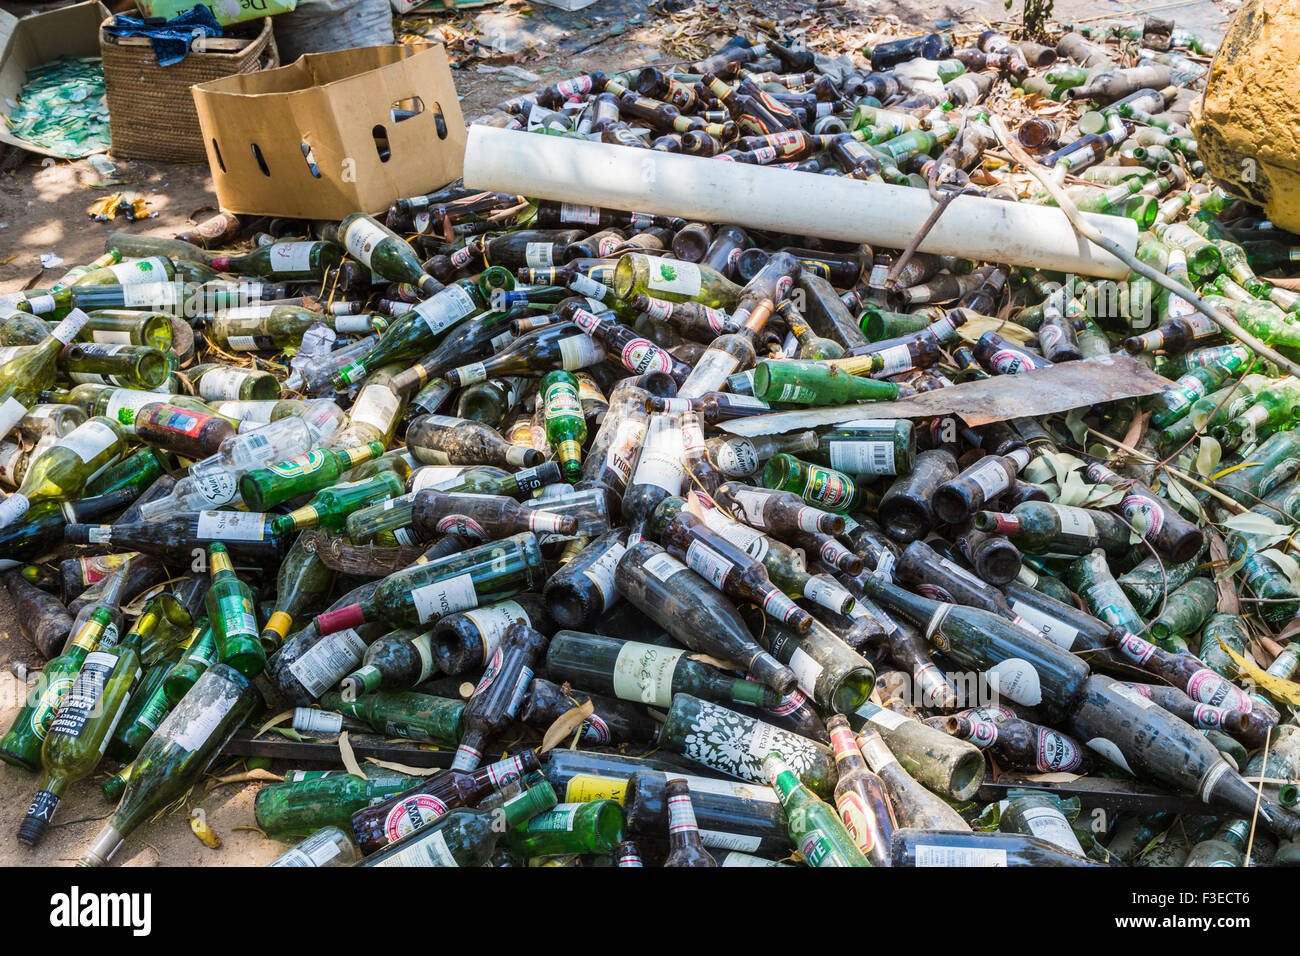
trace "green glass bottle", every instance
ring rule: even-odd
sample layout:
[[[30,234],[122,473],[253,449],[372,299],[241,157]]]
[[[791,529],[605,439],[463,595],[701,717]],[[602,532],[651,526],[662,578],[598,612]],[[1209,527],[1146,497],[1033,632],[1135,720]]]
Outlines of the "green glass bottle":
[[[453,613],[540,587],[545,578],[545,568],[537,539],[530,531],[498,541],[488,542],[469,549],[404,569],[386,577],[368,599],[319,615],[315,621],[322,635],[382,619],[399,626],[423,624]]]
[[[185,652],[181,647],[147,669],[136,690],[132,694],[120,722],[110,738],[107,753],[120,763],[129,763],[171,710],[174,705],[168,700],[163,683],[168,673]]]
[[[370,726],[377,733],[444,747],[455,747],[462,736],[465,701],[447,699],[409,691],[380,691],[367,694],[355,699],[347,699],[341,692],[331,691],[321,696],[321,707],[355,718]]]
[[[464,319],[487,308],[487,302],[473,281],[465,279],[445,288],[417,305],[387,328],[374,345],[365,355],[336,372],[331,382],[337,390],[358,384],[380,367],[413,360],[431,351],[445,339],[448,333]]]
[[[790,492],[798,495],[804,500],[828,512],[841,513],[869,510],[875,496],[848,474],[838,470],[805,462],[784,453],[773,456],[763,470],[763,483],[768,488]]]
[[[106,418],[96,417],[88,420],[41,453],[29,465],[19,489],[0,503],[0,528],[16,522],[35,504],[43,502],[64,502],[77,497],[86,484],[122,456],[127,446],[121,428]]]
[[[575,482],[582,476],[582,448],[587,438],[587,429],[579,398],[578,380],[569,372],[556,369],[543,376],[539,390],[542,401],[547,440],[555,451],[555,457],[566,481]]]
[[[1224,822],[1209,839],[1201,841],[1194,845],[1183,864],[1184,867],[1239,867],[1244,865],[1246,847],[1251,833],[1251,821],[1240,818],[1234,818]]]
[[[279,535],[319,526],[336,532],[342,530],[349,515],[363,507],[401,495],[405,489],[405,483],[394,472],[385,471],[359,481],[338,484],[319,490],[310,503],[274,519],[271,529]]]
[[[133,769],[118,807],[81,859],[81,866],[106,866],[130,833],[188,792],[233,735],[259,704],[260,696],[247,678],[220,662],[206,672],[148,740],[133,763]]]
[[[72,381],[78,383],[113,384],[122,387],[149,390],[157,388],[165,382],[170,371],[168,356],[163,352],[150,346],[84,343],[78,342],[67,347],[62,354],[63,365]]]
[[[210,264],[216,271],[274,278],[281,281],[321,279],[328,270],[337,267],[342,260],[342,250],[332,243],[316,241],[281,241],[258,247],[245,254],[236,256],[214,256]]]
[[[508,832],[505,841],[509,851],[525,858],[572,854],[610,854],[623,837],[624,814],[620,804],[613,800],[595,800],[587,802],[558,804],[532,817],[524,827]]]
[[[692,301],[716,308],[731,309],[737,304],[743,289],[712,268],[706,265],[638,253],[629,253],[620,258],[614,274],[614,292],[620,298],[626,300],[642,294],[672,302]]]
[[[275,375],[261,370],[216,364],[202,364],[186,370],[186,374],[197,390],[200,398],[209,402],[231,400],[252,400],[265,401],[279,399],[281,384]]]
[[[1090,670],[1085,662],[1047,639],[989,611],[967,606],[944,603],[914,594],[873,575],[865,575],[861,580],[864,592],[889,609],[896,610],[924,629],[931,645],[953,661],[972,669],[986,672],[990,685],[1015,702],[1031,706],[1043,703],[1066,709],[1078,696]]]
[[[290,632],[295,619],[303,611],[324,600],[334,580],[334,571],[323,562],[317,551],[317,536],[313,534],[299,535],[282,562],[277,573],[276,597],[260,635],[262,645],[268,656],[278,650]]]
[[[977,530],[1004,535],[1022,551],[1033,554],[1084,555],[1099,547],[1114,557],[1121,557],[1131,552],[1129,525],[1122,519],[1107,512],[1040,501],[1028,501],[1018,504],[1010,513],[979,511],[972,518]]]
[[[248,677],[254,677],[264,669],[266,662],[265,652],[260,642],[251,589],[239,579],[235,572],[224,544],[212,543],[207,550],[213,579],[205,600],[208,617],[211,623],[219,662],[226,664]]]
[[[19,711],[4,738],[0,740],[0,760],[33,772],[40,766],[42,747],[58,709],[70,691],[85,659],[96,649],[103,634],[112,622],[112,611],[105,606],[94,610],[73,639],[67,650],[47,663],[42,672],[42,681],[38,693],[33,692]]]
[[[836,425],[829,431],[819,436],[816,456],[833,468],[854,476],[905,475],[911,473],[916,455],[915,429],[909,419],[872,419],[866,418]]]
[[[206,670],[218,660],[214,633],[210,622],[205,620],[194,629],[186,645],[183,655],[167,672],[163,685],[165,694],[170,705],[176,705]]]
[[[424,297],[431,297],[444,289],[443,285],[424,271],[417,256],[409,243],[368,214],[359,212],[346,217],[339,223],[335,232],[338,242],[355,259],[389,281],[410,283],[417,286]]]
[[[305,307],[272,302],[223,310],[214,315],[205,330],[210,340],[223,349],[234,352],[281,349],[300,345],[307,330],[318,322],[343,335],[365,335],[374,331],[375,323],[384,321],[368,314],[350,315],[336,315],[314,311]]]
[[[843,368],[812,361],[764,360],[757,363],[754,373],[754,396],[764,401],[805,405],[831,405],[846,404],[857,401],[890,401],[898,397],[899,387],[895,384],[847,373]]]
[[[1144,625],[1128,597],[1113,576],[1107,563],[1105,553],[1099,548],[1072,563],[1067,570],[1064,579],[1067,586],[1084,600],[1090,613],[1095,617],[1114,627],[1122,627],[1135,633],[1142,632]]]
[[[549,783],[543,781],[528,788],[499,807],[492,809],[460,809],[451,811],[430,826],[419,829],[410,837],[366,859],[362,866],[479,867],[489,862],[500,838],[514,831],[538,815],[556,807],[557,797]]]
[[[172,318],[167,313],[132,310],[103,309],[87,312],[88,320],[80,335],[81,339],[100,344],[124,344],[152,347],[165,353],[171,350],[173,345],[173,331]]]
[[[271,784],[260,789],[254,800],[255,823],[271,838],[278,840],[309,835],[321,827],[332,826],[349,829],[353,813],[402,793],[420,784],[421,778],[383,769],[370,777],[359,777],[346,773],[330,773],[326,776]]]
[[[1217,608],[1218,598],[1217,588],[1212,580],[1202,577],[1197,577],[1170,591],[1165,601],[1163,611],[1149,622],[1149,632],[1153,641],[1166,650],[1172,650],[1171,638],[1188,636],[1197,633]]]
[[[556,681],[566,681],[581,689],[655,707],[668,707],[676,694],[687,693],[702,699],[723,703],[733,702],[756,707],[775,706],[775,693],[764,685],[725,674],[704,662],[692,660],[688,650],[561,629],[552,637],[547,653],[547,670]]]
[[[362,445],[344,450],[317,449],[267,468],[254,470],[241,477],[239,486],[242,500],[253,511],[264,511],[291,498],[307,494],[334,484],[340,476],[364,462],[380,457],[384,452],[384,445],[376,440]]]
[[[139,648],[144,629],[133,627],[113,649],[92,651],[86,656],[70,689],[58,709],[42,747],[42,761],[45,772],[38,790],[18,830],[18,841],[29,847],[37,846],[50,825],[68,785],[89,775],[97,766],[141,676]]]
[[[790,838],[810,867],[865,867],[871,865],[842,821],[834,807],[820,799],[800,781],[779,752],[771,751],[763,759],[762,768],[781,801],[787,819]]]

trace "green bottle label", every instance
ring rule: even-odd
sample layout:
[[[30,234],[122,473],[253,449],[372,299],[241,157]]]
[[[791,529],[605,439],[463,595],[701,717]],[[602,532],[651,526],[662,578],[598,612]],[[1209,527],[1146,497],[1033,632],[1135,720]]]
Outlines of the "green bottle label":
[[[73,686],[74,676],[68,676],[51,682],[44,691],[31,714],[30,721],[31,730],[41,741],[46,738],[57,711]]]
[[[320,469],[326,461],[326,452],[315,450],[271,466],[269,470],[275,474],[291,478],[310,474]]]
[[[809,467],[807,481],[801,496],[806,500],[815,502],[830,508],[842,507],[849,499],[853,492],[852,482],[843,473],[813,465]]]
[[[225,595],[219,599],[218,606],[223,625],[223,629],[227,639],[239,636],[257,638],[258,631],[251,603],[247,597],[240,593]]]

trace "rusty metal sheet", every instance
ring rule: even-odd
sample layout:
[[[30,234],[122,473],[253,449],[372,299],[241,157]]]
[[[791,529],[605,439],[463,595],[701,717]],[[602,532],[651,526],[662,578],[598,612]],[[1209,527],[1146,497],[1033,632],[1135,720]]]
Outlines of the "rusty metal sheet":
[[[1004,375],[924,392],[892,402],[863,403],[788,411],[721,422],[717,427],[735,435],[750,437],[832,425],[863,418],[911,418],[956,415],[972,427],[1019,417],[1036,417],[1084,406],[1147,395],[1173,384],[1137,360],[1127,355],[1114,354],[1081,361],[1063,363],[1016,375]]]

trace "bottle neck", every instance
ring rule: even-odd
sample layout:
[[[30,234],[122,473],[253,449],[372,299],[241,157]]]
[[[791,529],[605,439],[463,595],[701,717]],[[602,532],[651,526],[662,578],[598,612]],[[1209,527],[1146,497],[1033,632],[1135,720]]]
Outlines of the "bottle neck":
[[[667,799],[669,820],[669,832],[670,842],[674,847],[700,845],[700,838],[697,824],[690,798],[689,792],[682,791],[670,794]]]
[[[866,763],[856,743],[853,733],[845,721],[831,729],[830,735],[837,768],[842,778],[846,773],[858,770],[867,770]]]

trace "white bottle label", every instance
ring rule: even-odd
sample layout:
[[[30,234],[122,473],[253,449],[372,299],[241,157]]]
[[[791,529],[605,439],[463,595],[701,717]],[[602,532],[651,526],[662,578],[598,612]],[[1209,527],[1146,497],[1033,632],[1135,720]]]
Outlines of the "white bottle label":
[[[814,696],[817,682],[823,671],[824,667],[801,648],[796,648],[788,664],[790,668],[796,675],[800,689],[810,697]]]
[[[603,348],[590,336],[585,333],[561,339],[558,343],[563,369],[567,371],[572,371],[593,365],[603,360],[605,356]]]
[[[337,685],[340,680],[361,663],[367,646],[355,629],[348,629],[324,636],[298,659],[288,666],[289,671],[313,698],[318,697],[327,690]]]
[[[889,441],[833,441],[829,443],[829,459],[832,468],[856,475],[892,475],[896,472],[894,443]]]
[[[687,564],[716,588],[720,589],[728,574],[734,567],[731,561],[712,548],[698,541],[692,541],[687,550]]]
[[[1013,611],[1028,622],[1053,643],[1066,650],[1071,650],[1078,635],[1078,629],[1065,622],[1056,619],[1022,602],[1013,601],[1011,606]]]
[[[554,258],[553,253],[554,245],[550,242],[530,242],[526,243],[525,257],[527,266],[533,268],[551,268],[554,264]]]
[[[73,431],[59,440],[59,446],[69,449],[80,458],[83,463],[89,463],[97,456],[117,441],[117,434],[112,428],[102,422],[91,419],[79,426]]]
[[[396,852],[380,861],[375,865],[385,867],[454,867],[458,866],[441,830],[433,830],[428,836],[410,843],[402,850]]]
[[[986,673],[990,685],[995,692],[1004,695],[1015,702],[1030,706],[1041,704],[1042,696],[1040,679],[1036,670],[1030,662],[1020,658],[1008,658],[990,667]]]
[[[634,642],[626,642],[620,650],[616,659],[612,678],[615,697],[620,699],[663,707],[669,706],[672,698],[672,679],[678,662],[687,651]]]
[[[378,431],[386,434],[393,421],[400,404],[399,396],[385,385],[373,384],[365,387],[352,409],[350,415],[351,422],[370,425]]]
[[[456,612],[473,608],[478,605],[478,599],[470,572],[466,572],[454,577],[415,588],[412,592],[412,598],[421,624]]]
[[[920,867],[1006,867],[1008,863],[1005,849],[999,848],[967,847],[951,847],[920,844],[915,847],[915,866]]]
[[[674,575],[682,571],[688,570],[686,566],[674,557],[665,552],[653,555],[645,560],[643,566],[645,571],[655,577],[662,582],[665,582]]]
[[[601,593],[603,601],[603,610],[609,610],[617,596],[615,574],[618,563],[626,552],[626,546],[621,542],[617,542],[581,573],[592,582]]]
[[[968,472],[965,477],[976,484],[984,493],[986,500],[995,497],[1008,487],[1011,479],[999,457],[989,456],[982,460]]]
[[[1024,810],[1022,815],[1026,825],[1032,835],[1055,845],[1062,849],[1082,857],[1084,852],[1067,820],[1060,811],[1053,807],[1031,807]]]
[[[725,439],[716,449],[715,458],[718,468],[729,477],[746,477],[756,473],[759,463],[759,452],[751,439],[741,437]]]
[[[5,436],[27,415],[27,408],[10,395],[0,406],[0,438]]]
[[[414,310],[418,313],[433,334],[438,334],[475,310],[476,306],[472,296],[458,283],[439,291],[435,296],[416,305]]]
[[[679,295],[689,298],[698,295],[702,287],[702,274],[698,265],[680,260],[671,260],[647,255],[648,271],[647,289]]]
[[[199,512],[197,535],[201,540],[220,541],[259,541],[264,539],[266,517],[264,513],[208,510]]]
[[[531,623],[529,616],[522,606],[514,601],[504,601],[495,605],[464,611],[465,618],[473,622],[479,632],[483,645],[483,657],[485,661],[492,657],[506,631],[517,622]]]
[[[349,254],[367,266],[370,266],[370,257],[375,246],[389,236],[389,232],[377,223],[364,217],[353,222],[349,227],[344,237],[344,245]]]
[[[294,273],[307,272],[311,270],[311,253],[316,243],[310,242],[281,242],[272,244],[269,248],[270,267],[273,273]]]
[[[229,400],[238,399],[241,385],[247,379],[251,377],[249,372],[243,369],[234,367],[220,367],[207,372],[199,379],[199,389],[200,397],[206,400]]]

